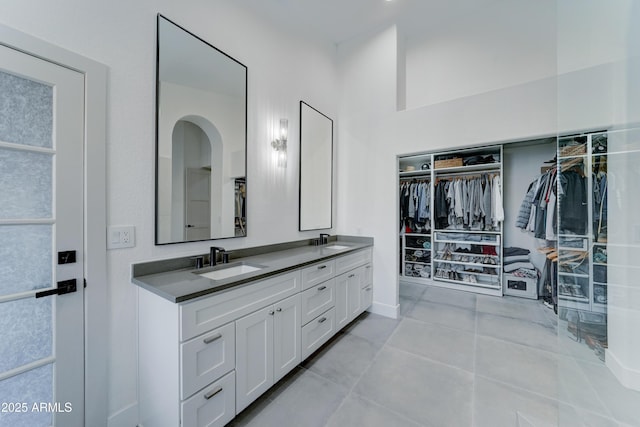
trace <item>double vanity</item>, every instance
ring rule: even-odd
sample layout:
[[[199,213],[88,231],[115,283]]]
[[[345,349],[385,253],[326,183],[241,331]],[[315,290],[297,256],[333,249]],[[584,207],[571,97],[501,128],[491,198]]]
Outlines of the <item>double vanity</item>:
[[[370,306],[372,302],[372,238],[340,237],[324,245],[313,246],[309,240],[235,251],[231,263],[197,269],[193,268],[194,260],[188,258],[142,263],[133,266],[132,282],[139,286],[139,366],[140,418],[142,426],[223,426]]]

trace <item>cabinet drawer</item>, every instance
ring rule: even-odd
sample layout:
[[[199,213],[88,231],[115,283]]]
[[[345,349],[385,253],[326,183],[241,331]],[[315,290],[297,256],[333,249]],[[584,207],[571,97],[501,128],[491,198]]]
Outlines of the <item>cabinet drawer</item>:
[[[302,327],[302,359],[304,360],[335,334],[335,308],[332,308],[307,324]]]
[[[336,265],[335,260],[330,260],[309,266],[302,269],[302,275],[303,291],[310,288],[334,277],[336,273],[335,269]]]
[[[370,248],[353,253],[349,254],[336,259],[336,275],[340,275],[357,267],[371,262],[372,254],[371,248]]]
[[[235,417],[235,371],[232,371],[225,376],[196,394],[181,404],[181,418],[183,427],[197,427],[204,426],[211,427],[224,426]]]
[[[313,287],[302,292],[302,324],[304,325],[322,313],[334,306],[335,302],[335,279],[332,279]]]
[[[231,323],[180,345],[181,367],[181,399],[183,400],[233,369],[235,365],[235,323]]]
[[[192,302],[180,305],[180,340],[183,341],[219,327],[252,312],[281,300],[300,291],[301,287],[300,272],[296,271],[239,286]]]

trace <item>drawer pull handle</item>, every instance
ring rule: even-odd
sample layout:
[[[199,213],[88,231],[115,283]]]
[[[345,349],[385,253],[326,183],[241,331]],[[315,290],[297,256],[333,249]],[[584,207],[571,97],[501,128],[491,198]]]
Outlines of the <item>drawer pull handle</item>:
[[[219,333],[215,335],[210,337],[205,338],[203,341],[205,344],[209,344],[221,338],[222,336],[223,335]]]
[[[352,278],[356,276],[355,274],[351,274],[347,277],[350,278]]]
[[[372,290],[371,287],[367,287],[366,290],[367,292],[368,290],[368,292]]]
[[[318,291],[322,291],[326,289],[327,288],[326,286],[322,286],[318,288]]]
[[[322,323],[326,321],[327,319],[326,317],[322,317],[322,318],[318,320],[318,323]]]
[[[370,269],[373,267],[371,265],[367,265],[366,268],[366,269]]]
[[[276,310],[277,312],[281,312],[282,310],[282,308],[277,308]]]
[[[318,266],[317,269],[320,270],[327,268],[327,265],[320,265],[322,266]]]
[[[275,312],[273,310],[269,311],[268,315],[269,314],[270,315],[274,315]]]
[[[208,400],[210,399],[222,391],[224,389],[221,387],[218,388],[204,395],[205,399]]]

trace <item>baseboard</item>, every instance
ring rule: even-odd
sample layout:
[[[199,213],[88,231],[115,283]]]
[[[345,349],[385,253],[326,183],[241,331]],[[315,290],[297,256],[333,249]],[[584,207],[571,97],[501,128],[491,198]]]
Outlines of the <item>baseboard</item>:
[[[394,306],[380,303],[374,301],[372,305],[368,310],[369,312],[391,318],[396,319],[399,317],[399,311],[400,307],[399,304]]]
[[[132,427],[139,426],[138,402],[136,402],[124,408],[109,416],[108,421],[108,427]]]
[[[640,371],[629,368],[623,365],[610,349],[606,349],[605,356],[606,365],[622,385],[633,390],[640,391]]]

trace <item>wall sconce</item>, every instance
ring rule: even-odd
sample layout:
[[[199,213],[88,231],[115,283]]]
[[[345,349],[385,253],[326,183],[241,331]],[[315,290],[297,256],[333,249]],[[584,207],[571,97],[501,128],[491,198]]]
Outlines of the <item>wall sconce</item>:
[[[286,167],[287,151],[288,127],[288,119],[280,119],[279,134],[278,138],[271,142],[271,145],[277,154],[277,162],[278,166],[282,167]]]
[[[275,151],[286,151],[287,147],[288,129],[288,119],[280,119],[279,137],[270,143]]]

